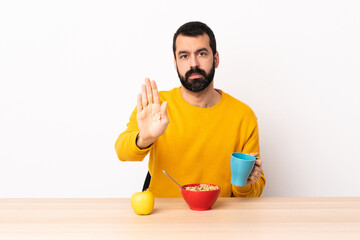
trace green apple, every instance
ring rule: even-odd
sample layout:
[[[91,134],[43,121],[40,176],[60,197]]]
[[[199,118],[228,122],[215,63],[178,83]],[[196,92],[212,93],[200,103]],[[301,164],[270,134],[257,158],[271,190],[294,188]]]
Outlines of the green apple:
[[[148,190],[146,190],[146,191],[134,193],[131,198],[131,203],[132,207],[137,214],[142,215],[146,215],[150,214],[153,210],[154,206],[154,197],[152,193]]]

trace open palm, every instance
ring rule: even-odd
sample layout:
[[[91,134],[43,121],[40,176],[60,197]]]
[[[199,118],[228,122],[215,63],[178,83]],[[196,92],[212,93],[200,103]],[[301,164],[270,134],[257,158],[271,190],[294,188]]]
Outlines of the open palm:
[[[141,94],[138,95],[137,102],[137,118],[138,126],[142,140],[146,142],[150,145],[160,136],[164,133],[168,125],[169,121],[166,108],[167,102],[160,103],[159,95],[155,81],[150,81],[147,77],[145,80],[145,85],[142,85],[141,90]]]

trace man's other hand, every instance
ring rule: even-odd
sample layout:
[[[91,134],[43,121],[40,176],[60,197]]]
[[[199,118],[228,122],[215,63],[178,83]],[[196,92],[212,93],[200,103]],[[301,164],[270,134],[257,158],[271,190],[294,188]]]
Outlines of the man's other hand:
[[[260,178],[263,171],[262,166],[262,161],[259,157],[259,159],[256,159],[255,162],[253,169],[248,178],[246,186],[247,185],[257,182],[259,178]],[[259,155],[259,153],[252,153],[249,155],[255,156],[253,157],[258,157]]]

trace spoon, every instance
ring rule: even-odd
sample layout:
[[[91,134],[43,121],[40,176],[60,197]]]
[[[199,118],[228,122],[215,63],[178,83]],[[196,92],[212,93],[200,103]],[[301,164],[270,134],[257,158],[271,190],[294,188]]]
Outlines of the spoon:
[[[182,189],[185,190],[182,186],[175,181],[172,177],[165,172],[165,170],[163,170],[164,175],[165,174],[173,181]]]

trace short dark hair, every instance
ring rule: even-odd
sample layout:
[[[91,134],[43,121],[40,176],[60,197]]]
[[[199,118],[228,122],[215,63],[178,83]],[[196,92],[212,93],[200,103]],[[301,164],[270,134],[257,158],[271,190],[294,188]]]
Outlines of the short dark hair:
[[[176,52],[175,54],[176,48],[176,40],[179,34],[180,35],[195,37],[201,35],[205,33],[209,36],[210,40],[210,46],[214,55],[217,51],[216,48],[216,41],[215,36],[212,30],[205,24],[201,22],[195,21],[190,22],[186,23],[179,28],[174,35],[173,40],[173,51],[175,59],[176,57]]]

